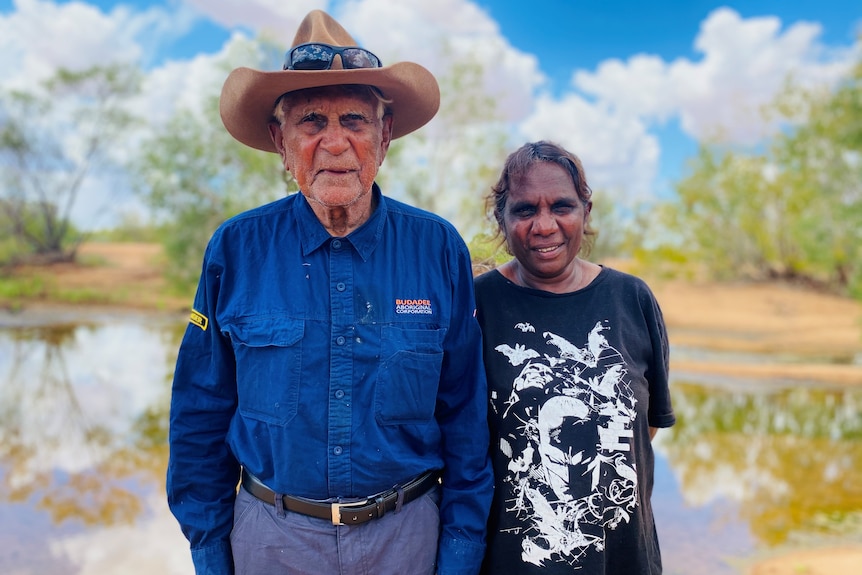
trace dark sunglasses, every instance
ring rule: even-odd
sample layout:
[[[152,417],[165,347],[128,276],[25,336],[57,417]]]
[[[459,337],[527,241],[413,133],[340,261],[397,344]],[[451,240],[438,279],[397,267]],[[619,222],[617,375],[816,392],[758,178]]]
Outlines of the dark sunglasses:
[[[382,66],[380,59],[368,50],[357,47],[338,47],[323,43],[306,43],[294,47],[286,53],[283,70],[327,70],[331,68],[335,55],[340,55],[343,69],[377,68]]]

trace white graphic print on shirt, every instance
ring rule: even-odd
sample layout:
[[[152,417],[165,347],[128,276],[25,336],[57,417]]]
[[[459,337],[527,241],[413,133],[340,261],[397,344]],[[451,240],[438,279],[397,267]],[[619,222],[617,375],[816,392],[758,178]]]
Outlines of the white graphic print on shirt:
[[[525,366],[513,382],[511,394],[501,407],[492,400],[495,410],[505,407],[502,419],[517,417],[516,425],[506,427],[519,430],[521,435],[501,438],[499,449],[509,458],[508,472],[504,480],[511,485],[514,495],[505,509],[526,521],[522,542],[522,560],[541,566],[545,561],[566,562],[575,566],[581,556],[592,547],[598,552],[604,549],[604,529],[614,529],[622,522],[627,522],[638,503],[636,495],[637,478],[629,444],[635,416],[635,398],[626,376],[626,367],[622,357],[608,342],[602,332],[611,328],[599,321],[589,334],[583,348],[551,332],[543,333],[546,349],[537,350],[520,343],[499,345],[495,349],[506,356],[512,366]],[[524,335],[536,332],[529,323],[518,323],[514,329]]]

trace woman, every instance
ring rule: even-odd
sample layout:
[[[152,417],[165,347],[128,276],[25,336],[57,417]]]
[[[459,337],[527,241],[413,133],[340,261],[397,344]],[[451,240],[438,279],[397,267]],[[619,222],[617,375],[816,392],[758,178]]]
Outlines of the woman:
[[[578,258],[585,236],[590,235],[591,192],[578,158],[554,143],[528,143],[510,155],[489,198],[501,235],[514,259],[475,279],[478,315],[484,336],[484,351],[490,398],[491,451],[496,479],[484,569],[487,574],[575,573],[632,575],[661,573],[661,559],[650,501],[654,464],[651,440],[658,428],[674,424],[668,386],[668,341],[660,309],[648,286],[639,278]]]

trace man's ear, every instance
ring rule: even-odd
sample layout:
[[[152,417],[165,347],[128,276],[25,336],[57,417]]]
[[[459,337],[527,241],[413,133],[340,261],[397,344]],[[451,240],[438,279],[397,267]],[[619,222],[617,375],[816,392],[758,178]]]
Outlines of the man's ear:
[[[284,160],[284,149],[283,136],[281,128],[278,123],[273,121],[268,124],[271,139],[279,154]]]
[[[380,163],[382,164],[391,142],[393,120],[393,116],[390,114],[386,114],[382,119],[382,129],[381,152]]]

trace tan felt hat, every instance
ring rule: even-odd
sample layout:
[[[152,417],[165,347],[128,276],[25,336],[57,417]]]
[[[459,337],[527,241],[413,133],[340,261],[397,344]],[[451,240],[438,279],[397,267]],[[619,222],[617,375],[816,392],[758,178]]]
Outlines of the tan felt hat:
[[[440,99],[439,85],[430,71],[418,64],[410,62],[400,62],[388,66],[345,69],[341,56],[332,58],[331,68],[320,70],[301,70],[261,71],[243,67],[233,70],[226,79],[220,97],[220,113],[226,129],[237,140],[253,148],[276,153],[268,128],[276,101],[287,92],[316,87],[347,84],[358,84],[374,86],[392,103],[388,105],[393,117],[393,140],[416,130],[430,121],[439,109]],[[336,47],[358,47],[354,39],[335,19],[323,11],[317,10],[308,13],[299,27],[290,50],[304,44],[320,43]]]

